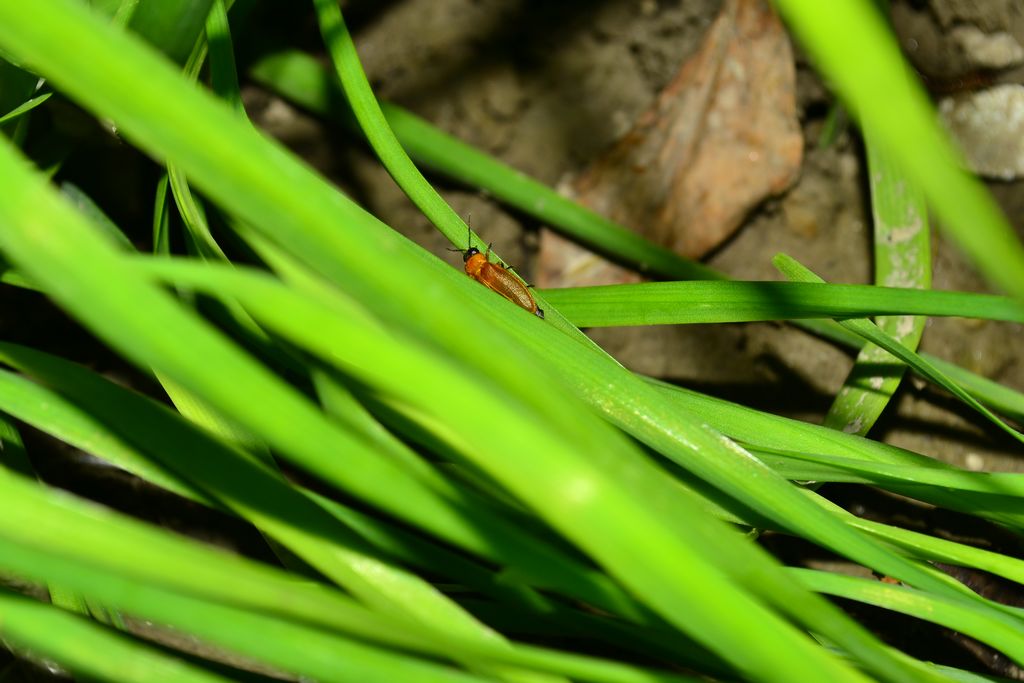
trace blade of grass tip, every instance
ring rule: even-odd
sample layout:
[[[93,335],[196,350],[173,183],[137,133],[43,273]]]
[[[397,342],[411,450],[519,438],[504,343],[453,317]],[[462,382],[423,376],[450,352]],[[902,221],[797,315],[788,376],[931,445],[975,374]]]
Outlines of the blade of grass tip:
[[[923,198],[914,185],[909,183],[893,160],[891,154],[868,130],[865,135],[874,227],[875,284],[880,286],[928,289],[931,283],[931,258],[927,210]],[[861,350],[851,371],[825,417],[823,424],[828,427],[861,435],[867,434],[887,405],[900,384],[907,366],[876,345],[867,343]],[[878,328],[912,351],[916,351],[924,331],[926,317],[884,316],[875,319]]]
[[[168,162],[167,171],[171,189],[181,217],[191,239],[191,244],[199,255],[208,259],[227,261],[227,257],[211,233],[203,208],[191,191],[184,171],[175,164]],[[207,54],[207,41],[201,36],[196,42],[183,69],[183,73],[192,83],[196,82]]]
[[[546,186],[443,132],[407,111],[392,104],[382,103],[380,107],[402,146],[417,163],[481,190],[557,229],[595,250],[646,273],[671,279],[727,279],[726,275],[651,244],[639,236],[560,195]],[[282,51],[263,58],[250,69],[249,75],[283,97],[316,114],[341,120],[358,130],[333,74],[309,55],[295,51]],[[1024,395],[929,355],[921,354],[971,391],[979,400],[1015,419],[1024,420]],[[793,323],[816,335],[857,350],[864,345],[863,340],[829,320],[800,320]]]
[[[850,319],[840,321],[841,325],[880,347],[905,363],[915,368],[917,372],[944,388],[990,421],[1013,438],[1024,443],[1024,436],[1008,425],[937,368],[883,332],[873,323],[865,319]],[[780,254],[773,258],[773,263],[788,279],[806,282],[824,282],[821,278],[791,257],[784,254]]]
[[[156,194],[154,201],[153,227],[152,231],[153,253],[157,255],[170,255],[170,209],[167,200],[167,193],[169,186],[168,174],[163,173],[157,183]]]
[[[47,92],[31,98],[0,117],[0,125],[13,121],[19,117],[31,111],[45,102],[52,96],[53,92]]]
[[[939,487],[957,491],[981,493],[1012,497],[1024,497],[1024,477],[1015,473],[997,473],[977,472],[955,469],[938,469],[913,465],[895,465],[827,455],[752,448],[755,453],[775,469],[783,471],[788,478],[800,480],[815,479],[818,474],[830,482],[835,475],[835,481],[852,481],[875,484],[885,488],[887,482],[893,481],[931,487]]]
[[[0,112],[11,112],[30,100],[37,91],[41,82],[38,76],[16,64],[16,60],[4,51],[0,50]],[[22,146],[26,138],[31,117],[27,116],[17,116],[4,124],[0,124],[0,134],[6,135],[16,146]]]
[[[130,23],[139,5],[140,0],[121,0],[119,5],[112,18],[112,24],[123,27],[127,27]]]
[[[839,514],[847,516],[850,524],[857,526],[916,557],[932,562],[939,562],[986,571],[1018,583],[1024,584],[1024,560],[996,552],[933,536],[857,517],[824,498],[814,495],[819,504],[833,508]]]
[[[891,153],[912,184],[920,189],[941,219],[940,223],[991,282],[1018,299],[1024,299],[1024,248],[991,196],[977,179],[964,172],[960,160],[939,124],[937,115],[925,92],[902,55],[898,43],[879,10],[871,2],[821,3],[816,0],[775,0],[775,5],[833,87],[839,92],[864,130],[870,130],[873,137]]]
[[[26,597],[0,589],[0,634],[4,641],[55,661],[78,676],[128,683],[227,683],[227,679],[136,641],[117,634],[101,626]]]
[[[125,234],[84,191],[77,186],[69,182],[63,182],[60,186],[60,192],[80,213],[100,228],[120,246],[126,250],[134,251],[134,246]]]
[[[133,137],[156,149],[176,151],[180,158],[190,160],[190,174],[200,172],[209,191],[213,191],[231,208],[247,219],[264,223],[273,218],[277,232],[321,269],[341,276],[360,291],[400,292],[414,275],[427,272],[427,261],[410,257],[412,252],[394,248],[400,241],[379,231],[379,226],[350,207],[263,138],[242,131],[227,113],[212,105],[198,92],[182,88],[165,67],[126,37],[110,31],[73,3],[58,0],[55,4],[33,5],[30,16],[17,12],[3,0],[0,4],[0,13],[6,20],[0,23],[0,35],[6,45],[16,44],[20,49],[30,51],[36,63],[44,63],[68,77],[59,79],[78,96],[110,112],[117,111],[120,122],[131,129]],[[765,596],[790,609],[803,609],[803,618],[820,623],[822,631],[838,642],[847,643],[875,668],[884,669],[886,662],[874,642],[846,621],[837,627],[838,612],[830,612],[828,619],[821,619],[826,603],[808,602],[808,597],[777,584],[779,591],[764,589]],[[568,457],[584,444],[597,440],[605,443],[598,450],[582,449],[586,452],[604,451],[616,455],[616,466],[625,466],[626,460],[617,460],[633,451],[625,448],[613,434],[588,419],[571,404],[562,401],[560,393],[543,396],[537,395],[537,387],[533,385],[531,401],[551,408],[552,416],[571,411],[573,419],[565,423],[562,428],[573,432],[573,450],[563,452]],[[390,246],[389,257],[403,266],[387,273],[385,278],[371,272],[370,264],[355,261],[337,249],[347,241],[353,239],[356,250],[370,246]],[[104,70],[103,78],[93,77],[77,62],[65,59],[58,53],[43,47],[71,35],[86,44],[92,56],[90,67],[102,62]],[[488,357],[497,349],[514,359],[520,357],[505,337],[483,328],[478,338],[457,340],[468,350],[482,351],[488,346]],[[227,163],[243,146],[254,155],[244,166],[252,202],[242,203],[227,190],[238,180],[238,168],[231,169]],[[422,290],[424,298],[431,300],[442,291],[456,293],[460,301],[483,301],[484,292],[469,293],[470,285],[463,276],[461,285],[440,279],[437,289]],[[473,316],[463,315],[458,307],[430,311],[430,320],[420,317],[410,320],[420,326],[441,325],[464,318],[467,324]],[[354,217],[353,229],[323,242],[324,231],[341,215]],[[655,584],[672,594],[680,589],[678,574],[669,581],[666,575],[658,577],[656,583],[637,583],[632,586],[639,591],[651,591]],[[500,374],[514,386],[527,384],[517,364],[512,363]],[[131,101],[103,83],[134,83]],[[707,442],[707,453],[727,452],[722,443],[707,435],[701,442]],[[803,649],[797,640],[791,652],[779,652],[777,639],[784,629],[774,635],[773,652],[757,654],[788,655]],[[703,545],[727,542],[718,540],[722,532],[709,529],[701,541]],[[615,561],[621,571],[633,571],[638,563],[631,557],[628,565],[618,563],[624,558],[608,555],[606,560]],[[753,656],[748,641],[743,647],[727,648],[729,656]],[[148,109],[159,92],[161,115],[156,120],[147,116]],[[679,621],[679,614],[671,611],[661,595],[655,599],[653,603]],[[167,125],[181,116],[191,124],[186,136],[178,126]],[[552,328],[540,336],[547,342],[565,337]],[[617,496],[629,481],[616,479],[610,483]],[[301,184],[305,190],[301,202],[287,194]],[[766,557],[755,554],[758,570],[769,571]],[[685,535],[694,520],[688,520],[687,524],[673,527],[673,533]],[[806,662],[818,658],[813,650],[801,654],[805,659],[802,671],[807,672]],[[529,318],[538,331],[546,327],[521,312],[520,326]],[[523,468],[515,460],[524,454],[518,451],[504,466]],[[535,475],[524,492],[537,497],[539,491],[532,489],[537,479]],[[649,469],[643,480],[653,486],[658,479]],[[664,519],[650,519],[653,528],[663,530]],[[608,552],[606,540],[589,551]],[[45,14],[45,31],[32,21]],[[106,327],[111,323],[95,315],[93,323]],[[197,156],[196,143],[211,145]],[[270,193],[261,198],[253,183]],[[586,521],[594,530],[600,525],[596,519]],[[74,263],[64,263],[64,269],[74,273]],[[504,304],[495,302],[485,307],[497,310]],[[300,225],[307,229],[301,236],[293,232]],[[641,472],[639,464],[628,461],[633,470]],[[636,512],[634,499],[625,509]],[[693,622],[688,620],[680,626],[693,629]],[[280,210],[283,205],[295,208],[296,212]],[[146,77],[140,79],[136,72],[144,68]],[[607,390],[608,382],[606,376],[599,381]],[[608,528],[616,529],[621,520],[617,519]],[[386,298],[377,302],[386,309],[388,305]],[[69,71],[78,71],[79,78],[71,78]],[[131,320],[120,320],[119,324],[133,325]],[[322,214],[324,209],[331,215],[330,222]],[[272,424],[279,415],[272,415],[267,418]],[[212,138],[207,135],[215,128],[218,134]],[[538,415],[537,424],[545,424],[544,418]],[[578,356],[579,344],[573,344],[573,350]],[[124,54],[132,54],[133,60],[125,60]],[[662,559],[656,565],[667,570]],[[513,382],[512,375],[517,372],[521,376]],[[671,539],[666,547],[673,546],[677,539]],[[695,520],[701,517],[686,510]],[[432,272],[452,269],[440,269],[435,265]],[[541,469],[552,469],[541,462]],[[640,546],[639,553],[650,552]],[[475,310],[482,315],[484,306]],[[173,90],[175,97],[165,96]],[[116,272],[117,264],[109,263]],[[685,611],[693,612],[691,604]],[[628,536],[620,540],[631,542]],[[891,669],[888,675],[897,676]]]

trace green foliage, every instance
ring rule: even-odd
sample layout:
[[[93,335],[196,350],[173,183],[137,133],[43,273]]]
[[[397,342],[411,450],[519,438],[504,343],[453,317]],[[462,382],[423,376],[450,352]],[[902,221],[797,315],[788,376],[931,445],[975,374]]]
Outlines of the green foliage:
[[[261,667],[326,681],[683,681],[689,674],[771,681],[953,680],[967,674],[922,663],[886,646],[822,595],[837,595],[902,612],[973,635],[1020,663],[1024,647],[1021,614],[973,594],[930,564],[942,562],[978,568],[1021,582],[1024,563],[1001,554],[860,519],[794,481],[852,481],[1024,530],[1020,475],[967,472],[863,437],[772,416],[634,375],[592,343],[577,326],[808,319],[834,338],[862,337],[894,356],[897,369],[879,399],[837,407],[842,422],[874,423],[907,365],[1020,439],[994,412],[1024,416],[1020,394],[916,354],[862,318],[889,315],[962,315],[1022,323],[1021,299],[928,289],[927,253],[915,242],[920,271],[912,282],[889,282],[884,267],[904,267],[905,252],[886,251],[877,284],[915,284],[920,290],[809,283],[741,283],[664,251],[373,96],[336,1],[312,2],[336,74],[315,67],[308,55],[285,52],[258,63],[252,75],[320,113],[347,117],[367,139],[393,178],[453,244],[465,247],[466,226],[421,175],[413,160],[482,189],[645,272],[701,281],[539,292],[548,320],[540,320],[478,285],[390,229],[250,125],[243,113],[226,2],[103,2],[0,3],[1,78],[17,84],[0,150],[0,242],[7,283],[36,289],[164,389],[174,408],[56,355],[0,340],[0,411],[207,509],[243,520],[265,536],[275,564],[224,552],[55,490],[31,478],[31,462],[12,423],[0,422],[5,469],[0,470],[0,570],[50,587],[53,607],[13,593],[0,593],[0,635],[7,644],[59,662],[80,677],[110,680],[221,680],[223,671],[199,656],[187,661],[131,635],[121,613],[165,624]],[[901,144],[897,123],[880,124],[873,95],[854,76],[829,72],[879,148],[896,160],[874,189],[878,244],[898,228],[897,182],[918,186],[989,277],[1017,298],[1023,292],[1013,274],[1021,252],[977,185],[955,169],[917,94],[897,102],[912,123],[933,127]],[[48,98],[21,64],[164,166],[153,209],[153,255],[142,255],[92,199],[72,185],[55,190],[20,149],[24,126]],[[904,588],[785,567],[752,540],[751,527],[791,534],[906,584]],[[903,76],[903,67],[863,6],[852,26],[880,44],[876,67]],[[830,29],[816,9],[780,1],[799,31]],[[974,235],[944,194],[972,205],[982,226]],[[827,43],[808,42],[825,70],[840,69]],[[195,85],[208,56],[211,89]],[[788,262],[788,275],[806,280],[812,276]],[[909,158],[934,144],[925,164]],[[526,645],[521,634],[551,645]]]

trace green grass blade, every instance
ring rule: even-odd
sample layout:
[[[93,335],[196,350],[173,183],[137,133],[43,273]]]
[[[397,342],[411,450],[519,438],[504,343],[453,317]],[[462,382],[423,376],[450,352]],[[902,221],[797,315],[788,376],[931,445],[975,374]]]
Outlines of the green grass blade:
[[[789,570],[802,584],[813,590],[874,605],[897,612],[920,618],[972,637],[997,649],[1018,664],[1024,663],[1024,632],[1021,619],[1005,614],[1000,618],[980,618],[973,603],[953,598],[924,594],[915,590],[874,580],[804,569],[793,568]]]
[[[646,379],[675,409],[691,413],[737,441],[757,449],[775,452],[795,452],[825,454],[840,457],[893,464],[952,470],[952,466],[926,456],[872,440],[787,418],[772,415],[651,379]],[[971,503],[963,494],[949,494],[941,489],[919,488],[912,494],[921,500],[951,509],[985,516],[1011,526],[1024,529],[1024,514],[1008,510],[986,512],[972,508]]]
[[[1024,443],[1024,435],[1009,426],[950,378],[933,365],[883,332],[873,323],[865,319],[848,319],[839,323],[854,332],[911,366],[919,373],[945,389],[982,415],[1013,438]],[[791,258],[783,254],[779,254],[772,260],[778,269],[791,279],[806,282],[823,282],[817,275]]]
[[[371,90],[356,53],[356,49],[337,3],[330,0],[313,0],[321,33],[353,112],[369,142],[385,167],[401,188],[432,223],[454,244],[463,249],[469,229],[458,215],[426,181],[387,127],[383,114]]]
[[[227,683],[227,679],[127,638],[98,625],[64,611],[4,590],[0,590],[0,636],[4,641],[55,661],[75,674],[102,680],[129,683]]]
[[[161,406],[58,359],[12,345],[0,345],[0,358],[27,370],[36,370],[39,379],[53,383],[91,409],[113,429],[144,445],[158,456],[156,466],[111,435],[104,426],[91,422],[57,395],[9,373],[0,373],[0,406],[41,428],[65,436],[69,425],[85,422],[92,440],[78,439],[75,443],[90,452],[145,475],[156,471],[178,491],[209,505],[208,492],[356,596],[381,612],[412,616],[444,632],[465,637],[501,641],[500,636],[475,621],[427,583],[378,559],[366,543],[325,515],[319,503],[313,504],[278,479],[184,424]],[[163,467],[175,469],[200,485],[200,490],[167,475]],[[151,434],[160,434],[159,443],[152,444]]]
[[[226,4],[224,0],[215,0],[206,22],[206,36],[209,52],[211,86],[213,91],[241,114],[245,113],[238,81]]]
[[[91,453],[156,485],[194,500],[212,504],[211,499],[164,467],[156,464],[110,432],[98,422],[94,414],[87,413],[58,396],[38,385],[7,371],[0,371],[0,409],[9,414],[87,452]],[[5,355],[6,348],[0,348],[0,358],[7,364],[12,357]]]
[[[679,282],[657,282],[543,290],[544,297],[576,325],[587,327],[637,325],[748,322],[822,317],[845,318],[893,315],[965,316],[1024,323],[1024,306],[1009,297],[961,292],[905,289],[890,287],[802,282],[683,281]]]
[[[990,281],[1018,299],[1024,299],[1024,248],[991,196],[978,181],[964,171],[959,158],[942,129],[925,92],[902,55],[897,42],[876,5],[868,0],[839,3],[822,3],[815,0],[775,0],[776,7],[831,84],[837,90],[860,123],[894,158],[914,186],[920,189],[941,220],[940,225],[948,231]]]
[[[869,134],[865,136],[872,201],[874,242],[875,284],[882,287],[902,287],[928,289],[931,285],[931,259],[929,226],[923,197],[906,179],[894,163],[889,152]],[[828,427],[862,435],[867,434],[887,405],[901,382],[907,366],[876,345],[867,344],[858,353],[856,362],[824,419],[824,424]],[[874,320],[880,330],[911,350],[916,351],[924,330],[926,319],[922,317],[900,316],[882,316]]]
[[[484,188],[496,198],[566,232],[578,241],[607,256],[631,263],[644,272],[674,279],[713,279],[725,277],[707,266],[687,260],[665,249],[563,197],[543,184],[443,132],[406,110],[388,103],[380,103],[381,110],[402,147],[417,163],[473,187]],[[346,122],[355,127],[351,111],[344,99],[336,78],[310,55],[295,51],[285,51],[266,56],[249,69],[250,76],[289,100],[317,114]]]
[[[27,100],[23,103],[0,117],[0,125],[13,121],[42,104],[52,96],[53,92],[46,92],[46,93],[33,97]]]

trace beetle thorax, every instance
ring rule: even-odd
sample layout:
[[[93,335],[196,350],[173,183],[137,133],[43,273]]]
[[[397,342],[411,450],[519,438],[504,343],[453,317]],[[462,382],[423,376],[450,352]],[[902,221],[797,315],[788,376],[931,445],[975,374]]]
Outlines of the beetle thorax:
[[[465,263],[465,270],[468,275],[475,277],[477,277],[483,268],[487,265],[488,261],[486,255],[479,253],[477,253],[470,256]]]

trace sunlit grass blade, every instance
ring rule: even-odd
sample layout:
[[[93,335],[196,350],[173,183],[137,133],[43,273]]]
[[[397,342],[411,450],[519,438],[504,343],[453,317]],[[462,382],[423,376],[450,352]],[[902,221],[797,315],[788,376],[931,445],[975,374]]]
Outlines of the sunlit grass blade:
[[[227,683],[227,679],[109,630],[102,626],[27,597],[0,589],[0,635],[5,643],[26,649],[37,655],[51,659],[74,673],[97,679],[133,683]]]
[[[887,444],[807,423],[766,413],[648,378],[647,382],[661,393],[664,399],[677,409],[692,413],[737,441],[757,449],[772,451],[792,451],[833,455],[838,457],[873,461],[898,465],[908,465],[953,470],[952,466],[937,460]],[[950,494],[941,489],[919,488],[913,494],[921,500],[954,510],[961,510],[990,518],[1011,526],[1024,529],[1024,512],[1011,510],[989,511],[972,509],[971,502],[962,494]]]
[[[824,4],[815,0],[775,0],[775,5],[831,85],[841,95],[853,115],[894,158],[914,186],[920,189],[941,220],[939,225],[950,233],[989,280],[1019,299],[1024,299],[1024,248],[996,204],[980,182],[965,172],[945,133],[940,129],[938,118],[924,90],[901,53],[896,39],[889,29],[877,4],[866,0]]]
[[[876,325],[867,319],[851,319],[839,321],[845,327],[861,336],[914,368],[919,373],[945,389],[982,415],[1013,438],[1024,443],[1024,435],[1008,425],[936,367],[880,330]],[[821,278],[793,259],[783,254],[779,254],[772,260],[777,268],[792,280],[803,282],[823,282]],[[924,292],[913,292],[920,295]]]
[[[903,287],[927,289],[931,286],[931,258],[929,224],[923,197],[894,164],[890,153],[868,133],[865,137],[872,202],[875,284],[881,287]],[[826,426],[861,435],[867,434],[887,405],[902,380],[907,366],[876,345],[868,344],[859,352],[855,364],[823,420]],[[880,330],[911,350],[916,351],[924,330],[926,319],[922,317],[900,316],[880,316],[875,321]],[[972,310],[966,307],[961,312]]]
[[[12,110],[0,116],[0,124],[8,123],[29,112],[42,104],[52,96],[53,92],[47,92],[34,97],[26,101]]]
[[[406,194],[432,223],[453,243],[462,248],[465,235],[470,232],[462,219],[440,196],[424,178],[395,139],[386,125],[381,127],[384,117],[360,64],[355,47],[337,3],[332,0],[313,0],[321,33],[353,112],[369,142],[385,167]],[[469,246],[475,246],[471,236]]]
[[[1005,613],[1002,618],[979,620],[974,604],[946,596],[928,595],[915,590],[879,581],[812,570],[792,568],[790,572],[804,585],[813,590],[874,605],[929,621],[972,637],[997,649],[1019,664],[1024,663],[1024,620]]]
[[[211,499],[162,466],[156,464],[110,432],[102,424],[98,423],[94,414],[87,413],[34,383],[7,371],[0,371],[0,410],[79,448],[104,459],[156,485],[189,498],[211,504]],[[0,347],[0,358],[6,363],[11,362],[4,349]]]
[[[26,370],[36,370],[40,380],[52,382],[90,409],[112,429],[127,436],[157,456],[156,465],[112,435],[105,426],[95,422],[44,388],[8,373],[0,373],[3,403],[0,407],[99,456],[206,504],[211,504],[207,491],[322,572],[375,609],[415,617],[448,633],[499,640],[499,635],[481,626],[420,579],[382,561],[357,537],[279,479],[190,428],[162,407],[72,365],[24,348],[3,344],[0,357]],[[199,484],[199,490],[166,473],[163,467],[173,469]],[[155,444],[151,434],[162,435]]]
[[[989,473],[952,469],[940,469],[911,465],[896,465],[825,455],[752,449],[761,459],[788,478],[798,480],[842,481],[884,485],[892,481],[964,491],[996,495],[1024,497],[1024,475],[1013,473]]]
[[[610,683],[648,683],[652,681],[680,681],[679,677],[604,660],[524,646],[508,649],[504,644],[457,639],[448,634],[428,633],[410,622],[377,615],[324,586],[298,582],[291,575],[145,525],[99,507],[63,495],[43,492],[38,486],[7,476],[0,478],[0,490],[6,499],[5,515],[0,520],[0,566],[34,579],[46,576],[125,611],[173,625],[282,667],[335,681],[329,667],[346,671],[351,667],[378,673],[364,679],[353,673],[353,680],[391,680],[377,677],[410,666],[427,674],[437,666],[382,653],[331,633],[350,634],[362,640],[441,657],[510,665]],[[478,680],[470,675],[443,668],[433,673],[445,681]]]
[[[876,286],[798,282],[681,281],[614,285],[543,290],[546,300],[557,307],[576,325],[587,327],[637,325],[748,322],[820,317],[847,318],[892,315],[966,316],[1014,322],[1024,322],[1024,306],[1009,297],[962,292],[908,289]]]

